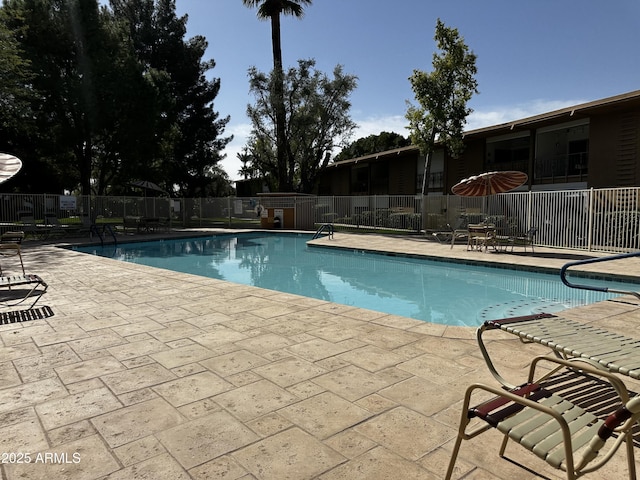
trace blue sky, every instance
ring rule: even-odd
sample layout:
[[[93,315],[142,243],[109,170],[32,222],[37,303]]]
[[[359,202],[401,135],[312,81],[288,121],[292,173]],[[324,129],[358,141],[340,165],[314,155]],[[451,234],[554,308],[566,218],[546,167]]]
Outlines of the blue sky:
[[[295,66],[298,59],[314,58],[320,71],[330,74],[337,64],[343,65],[345,72],[358,76],[358,86],[352,96],[351,118],[360,126],[351,140],[386,130],[408,135],[404,118],[407,100],[414,101],[408,78],[414,69],[430,71],[435,45],[433,38],[437,19],[441,19],[448,27],[455,27],[477,57],[479,92],[468,105],[475,110],[468,119],[468,129],[492,125],[572,105],[640,89],[640,2],[636,0],[538,0],[534,1],[498,0],[315,0],[302,19],[282,17],[282,46],[284,67]],[[245,7],[241,0],[176,0],[177,15],[188,15],[187,36],[202,35],[210,42],[205,58],[217,62],[210,75],[221,79],[221,90],[213,105],[221,116],[232,116],[225,133],[234,135],[235,139],[226,149],[227,157],[221,164],[232,179],[239,179],[238,171],[241,165],[236,156],[246,141],[250,126],[245,113],[247,104],[253,101],[248,90],[247,71],[252,65],[267,73],[272,67],[270,23],[256,19],[256,10]]]

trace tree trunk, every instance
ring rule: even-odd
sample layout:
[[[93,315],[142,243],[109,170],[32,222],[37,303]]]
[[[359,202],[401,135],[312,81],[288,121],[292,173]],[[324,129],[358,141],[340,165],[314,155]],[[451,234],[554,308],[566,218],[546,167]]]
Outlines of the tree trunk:
[[[291,191],[292,187],[288,179],[288,173],[286,153],[286,139],[285,135],[286,123],[286,118],[284,102],[284,74],[282,64],[282,57],[280,35],[280,12],[271,16],[273,57],[274,61],[274,71],[275,83],[274,87],[276,124],[276,152],[277,156],[278,188],[281,191]]]
[[[424,196],[428,195],[428,178],[430,174],[431,166],[431,159],[433,146],[435,139],[436,133],[435,126],[432,126],[429,140],[427,144],[430,146],[428,150],[425,155],[425,166],[423,178],[422,191],[422,195]]]
[[[428,180],[430,175],[431,165],[431,161],[433,146],[435,139],[436,132],[434,124],[431,129],[430,136],[430,141],[426,144],[431,146],[429,148],[425,155],[425,166],[423,178],[422,191],[422,227],[426,233],[427,219],[426,196],[428,195]]]

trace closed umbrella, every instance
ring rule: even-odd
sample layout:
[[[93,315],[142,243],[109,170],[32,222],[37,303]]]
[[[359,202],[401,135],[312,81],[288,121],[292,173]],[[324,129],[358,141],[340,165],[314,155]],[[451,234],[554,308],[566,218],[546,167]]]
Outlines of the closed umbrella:
[[[147,190],[151,190],[160,192],[166,194],[167,192],[163,190],[160,186],[152,182],[143,180],[136,180],[129,182],[129,185],[140,188],[144,189],[144,207],[145,217],[149,216],[148,215],[147,204]],[[153,209],[153,214],[155,217],[155,200],[154,198]]]
[[[140,180],[136,180],[129,183],[132,186],[138,187],[147,190],[151,190],[158,191],[164,193],[166,193],[161,187],[154,183],[149,181]]]
[[[528,178],[527,174],[519,171],[496,171],[492,172],[488,172],[475,176],[464,179],[452,187],[452,193],[461,196],[487,196],[495,194],[508,192],[524,184]]]
[[[0,184],[8,180],[16,174],[18,173],[22,166],[21,160],[14,156],[6,153],[0,153]]]

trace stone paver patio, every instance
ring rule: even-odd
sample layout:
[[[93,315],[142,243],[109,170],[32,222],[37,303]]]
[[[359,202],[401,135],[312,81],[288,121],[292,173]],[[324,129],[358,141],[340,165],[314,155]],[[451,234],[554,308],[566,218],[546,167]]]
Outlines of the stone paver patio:
[[[71,479],[75,480],[186,479],[325,479],[443,479],[457,426],[463,392],[471,382],[495,383],[483,362],[471,328],[449,327],[283,293],[85,255],[49,245],[25,244],[24,259],[28,272],[40,274],[50,286],[40,303],[52,307],[54,317],[0,327],[0,452],[4,452],[0,469],[3,479]],[[583,256],[582,252],[536,249],[536,254],[499,254],[467,252],[463,246],[450,247],[423,239],[337,234],[334,239],[321,238],[313,243],[334,247],[377,250],[556,269],[566,261]],[[539,478],[497,455],[501,436],[493,431],[463,445],[455,478]],[[605,302],[565,312],[567,316],[640,337],[637,302]],[[490,344],[502,369],[518,380],[532,355],[545,351],[499,334]],[[512,446],[506,453],[548,478],[563,478],[543,463]],[[631,276],[639,271],[640,260],[632,259],[613,265],[596,264],[589,269]],[[622,478],[627,475],[624,454],[620,451],[607,471],[586,478]],[[15,267],[7,261],[2,268],[16,274]]]

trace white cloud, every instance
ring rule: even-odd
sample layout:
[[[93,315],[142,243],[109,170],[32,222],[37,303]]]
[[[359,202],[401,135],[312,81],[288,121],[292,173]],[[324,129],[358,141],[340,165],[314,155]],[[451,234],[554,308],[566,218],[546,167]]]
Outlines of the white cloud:
[[[220,163],[221,167],[225,170],[231,180],[234,181],[242,178],[238,173],[238,172],[242,166],[242,161],[241,163],[237,156],[246,144],[251,131],[251,124],[247,123],[235,125],[229,125],[225,132],[227,135],[232,134],[234,137],[232,141],[227,145],[224,151],[226,156]]]
[[[394,132],[406,137],[408,134],[406,127],[409,124],[403,115],[392,115],[394,116],[378,117],[371,117],[360,120],[354,120],[357,125],[358,125],[351,140],[352,141],[371,135],[377,135],[384,131],[389,132]]]
[[[474,110],[467,119],[467,124],[465,130],[472,130],[487,127],[525,118],[584,103],[584,101],[578,100],[557,101],[541,100],[535,100],[527,103],[511,106],[503,106],[487,109]]]

